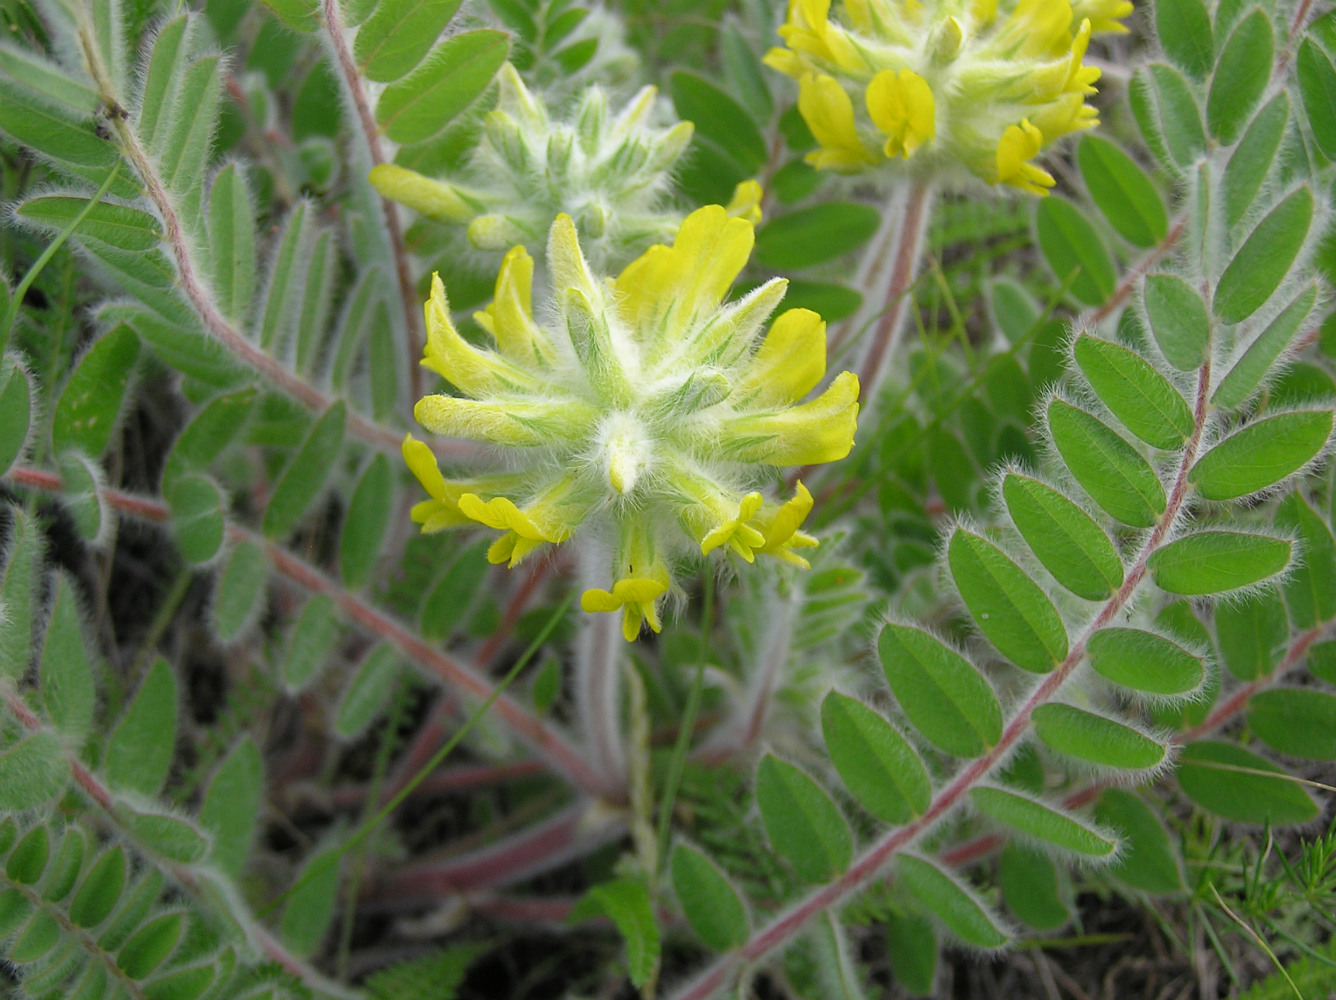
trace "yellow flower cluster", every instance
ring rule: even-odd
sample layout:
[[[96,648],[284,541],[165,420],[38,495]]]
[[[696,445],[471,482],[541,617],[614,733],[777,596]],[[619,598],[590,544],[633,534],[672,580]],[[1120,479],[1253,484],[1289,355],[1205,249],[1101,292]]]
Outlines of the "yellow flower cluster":
[[[775,278],[731,303],[723,300],[751,254],[754,224],[716,205],[688,215],[671,246],[656,244],[611,280],[596,275],[584,257],[572,218],[560,214],[550,229],[547,254],[552,299],[542,324],[533,317],[533,260],[522,246],[504,256],[491,306],[474,316],[494,344],[478,348],[463,338],[452,323],[444,286],[436,277],[425,309],[428,338],[423,365],[442,376],[456,391],[420,399],[414,415],[432,433],[501,445],[506,472],[447,481],[425,442],[405,438],[404,460],[430,496],[412,509],[424,533],[478,524],[500,532],[488,558],[514,566],[543,546],[563,543],[579,532],[586,543],[611,552],[610,587],[586,590],[581,603],[586,612],[621,612],[626,640],[636,639],[643,623],[659,631],[662,603],[673,587],[672,565],[684,554],[728,553],[748,563],[763,555],[806,568],[800,551],[818,542],[800,529],[814,501],[800,482],[787,502],[771,503],[752,487],[768,468],[838,461],[852,448],[859,394],[857,376],[842,372],[821,394],[803,403],[826,375],[825,323],[809,309],[789,309],[766,327],[788,284]]]
[[[1047,146],[1064,135],[1097,124],[1097,109],[1086,103],[1100,70],[1082,64],[1092,32],[1125,32],[1120,20],[1132,12],[1131,0],[842,0],[837,18],[832,20],[830,0],[790,0],[786,23],[778,30],[787,47],[770,50],[764,62],[799,81],[798,108],[819,146],[807,158],[816,168],[858,173],[897,160],[912,174],[960,183],[967,175],[1043,195],[1055,183],[1051,175],[1031,161]]]

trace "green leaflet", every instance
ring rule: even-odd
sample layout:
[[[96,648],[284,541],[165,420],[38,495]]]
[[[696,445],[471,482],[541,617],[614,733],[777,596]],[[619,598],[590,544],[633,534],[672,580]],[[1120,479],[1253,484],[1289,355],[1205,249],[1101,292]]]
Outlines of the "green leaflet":
[[[927,910],[939,919],[946,928],[966,943],[981,948],[1000,948],[1011,939],[1002,921],[986,907],[972,891],[933,862],[914,855],[902,854],[896,858],[896,880]]]
[[[1216,445],[1194,464],[1189,474],[1189,481],[1205,499],[1228,500],[1249,495],[1271,487],[1303,468],[1322,450],[1331,434],[1334,419],[1332,411],[1317,410],[1283,413],[1253,421]]]
[[[985,678],[963,657],[927,633],[910,627],[891,624],[884,628],[878,640],[878,652],[888,682],[902,709],[924,738],[943,751],[961,757],[975,757],[997,743],[1002,731],[1002,711],[996,696]]]
[[[211,862],[233,879],[239,876],[249,852],[258,819],[264,792],[264,768],[260,752],[249,735],[243,737],[219,765],[204,795],[200,811],[200,823],[214,835]]]
[[[1269,674],[1283,655],[1289,639],[1289,621],[1284,603],[1274,586],[1268,586],[1242,600],[1234,600],[1220,603],[1215,610],[1215,630],[1222,663],[1239,680],[1250,681]]]
[[[119,948],[142,923],[148,913],[160,897],[164,883],[163,875],[157,866],[153,866],[133,884],[113,918],[102,932],[98,940],[99,947],[107,951],[113,951]]]
[[[1321,47],[1311,38],[1305,38],[1298,49],[1297,72],[1300,91],[1309,127],[1319,148],[1328,159],[1336,159],[1336,69]]]
[[[994,787],[975,787],[970,792],[971,803],[980,813],[1030,836],[1068,851],[1092,857],[1108,857],[1117,849],[1117,841],[1060,810],[1021,794]]]
[[[210,193],[208,228],[210,246],[211,282],[220,312],[240,328],[244,327],[252,302],[256,278],[256,255],[254,225],[255,212],[245,178],[237,164],[229,163],[215,177]]]
[[[1048,407],[1049,426],[1055,446],[1078,482],[1098,505],[1115,518],[1134,527],[1151,527],[1167,506],[1163,485],[1148,462],[1125,440],[1108,426],[1089,413],[1056,398]]]
[[[319,948],[333,920],[340,878],[340,865],[336,859],[331,862],[331,854],[337,858],[338,849],[333,847],[313,852],[308,858],[294,882],[296,886],[288,895],[280,923],[280,936],[290,952],[299,957],[309,957]],[[315,873],[309,879],[305,876],[309,872]]]
[[[309,259],[309,247],[312,227],[307,217],[311,210],[310,203],[304,201],[298,202],[288,215],[274,253],[268,264],[269,282],[265,293],[263,309],[258,315],[257,339],[261,347],[271,353],[281,353],[296,316],[301,291],[304,286],[305,261]]]
[[[39,881],[46,868],[50,854],[50,839],[46,826],[40,825],[35,827],[24,836],[13,849],[6,861],[5,874],[13,882],[23,885],[34,885]]]
[[[340,537],[339,562],[345,585],[355,589],[368,579],[378,557],[383,539],[388,528],[393,504],[393,483],[388,460],[383,454],[377,454],[371,460],[362,474],[352,495]]]
[[[62,838],[61,843],[49,868],[42,889],[43,898],[53,902],[60,902],[72,891],[80,873],[87,847],[87,841],[83,832],[78,827],[67,827]]]
[[[742,945],[748,938],[749,922],[744,904],[736,889],[714,862],[698,850],[680,844],[673,848],[670,864],[672,885],[688,922],[699,938],[709,947],[717,951],[725,951]]]
[[[1007,845],[1002,852],[998,868],[998,881],[1008,908],[1027,926],[1036,930],[1055,930],[1067,923],[1071,916],[1063,899],[1063,881],[1056,865],[1045,855],[1012,843]]]
[[[97,241],[112,249],[133,253],[143,252],[156,248],[162,240],[160,226],[152,215],[131,207],[101,201],[88,209],[89,199],[65,195],[49,195],[26,200],[17,207],[17,216],[57,233],[65,229],[84,211],[88,210],[76,234],[80,242]]]
[[[1156,35],[1169,58],[1197,81],[1205,80],[1214,65],[1214,56],[1211,20],[1206,5],[1200,0],[1161,0],[1154,5],[1155,27]]]
[[[1290,117],[1290,102],[1286,92],[1281,91],[1261,108],[1240,140],[1225,169],[1223,180],[1223,194],[1228,225],[1233,226],[1239,223],[1251,207],[1275,161]]]
[[[1274,38],[1269,16],[1257,9],[1237,24],[1225,42],[1209,90],[1207,104],[1207,120],[1211,133],[1226,146],[1234,141],[1256,102],[1260,98],[1271,78],[1274,54]]]
[[[819,884],[843,874],[852,859],[853,843],[848,825],[838,808],[823,789],[809,776],[793,765],[768,754],[762,758],[757,776],[756,797],[767,836],[774,850],[790,864],[798,875],[806,881]]]
[[[229,555],[217,583],[213,600],[212,617],[215,630],[221,642],[229,642],[239,638],[248,630],[258,616],[263,602],[268,574],[267,562],[263,551],[254,542],[246,541],[237,545]]]
[[[1180,786],[1188,797],[1202,808],[1232,821],[1254,825],[1284,825],[1305,823],[1319,815],[1318,807],[1301,785],[1279,767],[1250,752],[1232,744],[1210,741],[1203,741],[1185,746],[1179,758],[1177,775]]]
[[[216,397],[205,406],[191,421],[173,444],[165,463],[163,475],[164,485],[189,472],[204,472],[230,443],[236,440],[257,396],[257,389],[247,388],[236,392]]]
[[[51,103],[17,82],[0,77],[0,128],[18,142],[50,158],[63,170],[97,185],[103,184],[119,157],[113,146],[94,132],[85,116]],[[119,197],[133,200],[139,190],[123,171],[112,183],[110,192]]]
[[[333,235],[329,230],[322,230],[317,234],[310,251],[305,286],[297,313],[295,337],[296,346],[295,357],[295,369],[304,375],[312,374],[327,327],[333,293],[334,269],[335,260],[332,253]]]
[[[469,613],[483,591],[483,581],[489,566],[486,553],[491,541],[482,539],[466,547],[444,566],[442,573],[423,599],[419,615],[419,626],[424,638],[434,641],[448,639],[466,622]]]
[[[19,681],[25,676],[33,655],[34,595],[40,576],[41,535],[31,519],[21,508],[9,507],[11,522],[6,548],[6,563],[0,585],[0,604],[6,612],[0,619],[0,676]]]
[[[1129,90],[1129,101],[1140,130],[1149,148],[1170,173],[1178,176],[1206,150],[1206,137],[1199,108],[1185,78],[1173,67],[1158,63],[1152,63],[1135,70]]]
[[[153,664],[143,679],[124,716],[113,731],[109,740],[103,765],[108,781],[113,787],[151,797],[159,793],[166,779],[174,755],[177,717],[177,683],[170,664],[160,656]]]
[[[1116,550],[1098,524],[1077,505],[1055,490],[1037,480],[1014,473],[1007,473],[1002,484],[1002,494],[1009,513],[1018,530],[1042,565],[1067,589],[1088,600],[1101,600],[1110,596],[1123,582],[1123,566]]]
[[[188,562],[199,564],[208,563],[221,551],[226,531],[226,500],[220,487],[209,477],[190,473],[165,485],[164,497],[171,511],[171,525],[181,554]]]
[[[179,87],[186,70],[194,24],[194,18],[183,15],[174,18],[162,25],[153,43],[147,67],[136,126],[137,135],[145,150],[152,154],[157,154],[167,133],[175,102],[174,88]]]
[[[180,912],[169,912],[150,921],[137,931],[122,947],[117,955],[117,965],[125,974],[134,979],[144,979],[150,975],[168,958],[180,940],[185,924],[184,915]]]
[[[1157,585],[1170,593],[1186,596],[1195,596],[1224,593],[1262,581],[1283,571],[1290,562],[1293,543],[1287,540],[1248,532],[1202,531],[1178,539],[1152,554],[1147,563]]]
[[[1098,232],[1073,204],[1059,196],[1040,200],[1036,213],[1036,230],[1039,247],[1058,281],[1064,283],[1071,279],[1070,294],[1083,305],[1097,306],[1108,300],[1113,294],[1117,279],[1113,259]]]
[[[830,202],[797,210],[768,220],[756,233],[755,257],[761,264],[776,270],[798,269],[843,256],[872,237],[880,223],[879,213],[869,206],[851,202]]]
[[[1073,356],[1100,399],[1127,429],[1139,438],[1154,447],[1167,450],[1179,447],[1193,431],[1194,421],[1191,409],[1175,387],[1138,354],[1120,345],[1083,334],[1073,343]]]
[[[957,528],[948,544],[948,560],[952,576],[964,602],[979,628],[999,651],[1022,669],[1038,673],[1048,673],[1067,655],[1067,631],[1057,611],[1036,583],[1000,549],[978,535]]]
[[[4,802],[7,810],[17,812],[41,806],[62,793],[69,781],[69,766],[63,758],[59,737],[46,730],[39,730],[0,750],[0,801]]]
[[[23,452],[28,440],[32,407],[32,391],[27,372],[12,356],[6,356],[0,363],[0,474],[8,471]]]
[[[1274,749],[1293,756],[1322,760],[1336,760],[1336,695],[1310,688],[1278,688],[1257,693],[1249,702],[1248,725],[1261,740]]]
[[[889,722],[857,700],[833,691],[824,698],[821,711],[822,730],[830,758],[845,785],[861,805],[884,822],[902,824],[924,813],[931,803],[931,783],[926,770],[912,746]]]
[[[1180,695],[1196,690],[1201,684],[1205,674],[1202,659],[1168,639],[1153,633],[1135,629],[1110,628],[1094,633],[1088,642],[1087,653],[1092,668],[1113,683],[1152,695]]]
[[[886,923],[886,943],[895,980],[912,996],[929,996],[933,991],[938,952],[938,947],[932,922],[924,916],[914,913],[889,913]]]
[[[1317,285],[1311,282],[1294,298],[1242,352],[1221,381],[1212,397],[1212,402],[1219,407],[1233,408],[1241,405],[1256,391],[1281,355],[1293,341],[1310,314],[1317,299]]]
[[[743,174],[750,175],[760,170],[768,158],[767,143],[757,126],[755,118],[730,95],[699,75],[684,70],[672,74],[669,80],[669,89],[678,118],[694,123],[696,138],[711,141],[725,154],[735,161]]]
[[[1086,133],[1077,149],[1077,160],[1090,195],[1116,232],[1134,246],[1151,247],[1162,241],[1168,233],[1168,216],[1159,194],[1143,170],[1115,144],[1105,139]],[[1185,4],[1195,0],[1178,0]]]
[[[117,844],[101,856],[84,877],[72,901],[69,912],[71,922],[78,928],[94,928],[106,919],[120,899],[125,886],[127,874],[127,863],[123,847]]]
[[[142,809],[120,802],[113,808],[117,820],[131,835],[139,847],[170,861],[192,864],[201,860],[209,853],[210,845],[208,837],[192,823],[182,818],[152,809]]]
[[[460,7],[462,0],[380,0],[371,15],[361,27],[354,40],[353,55],[362,74],[372,81],[386,83],[399,79],[414,69],[426,55],[431,46]]]
[[[0,69],[41,95],[86,116],[91,116],[97,111],[100,101],[96,90],[71,77],[68,71],[40,55],[9,44],[0,44]]]
[[[1133,888],[1152,893],[1165,894],[1178,892],[1183,886],[1181,870],[1167,832],[1153,810],[1135,792],[1114,788],[1105,791],[1095,807],[1095,816],[1098,822],[1120,832],[1122,849],[1107,869],[1112,875]]]
[[[1314,211],[1313,196],[1308,187],[1300,187],[1278,204],[1263,218],[1229,262],[1216,288],[1213,303],[1214,312],[1226,323],[1238,323],[1252,315],[1266,303],[1288,273],[1306,239]]]
[[[76,747],[86,738],[93,719],[96,696],[91,662],[86,649],[77,599],[72,585],[65,573],[57,573],[55,580],[55,596],[46,628],[39,670],[42,703],[48,716],[67,744]]]
[[[317,678],[325,666],[337,636],[339,621],[338,611],[332,598],[324,594],[315,594],[306,604],[293,627],[287,654],[283,661],[282,672],[284,684],[291,691],[300,691]]]
[[[1278,526],[1289,529],[1297,535],[1301,545],[1302,559],[1286,579],[1283,587],[1291,618],[1299,628],[1309,628],[1336,617],[1336,543],[1327,524],[1309,505],[1301,494],[1294,493],[1282,500],[1275,519]]]
[[[437,134],[481,95],[505,60],[508,52],[508,35],[500,31],[476,30],[454,36],[439,45],[424,63],[406,77],[387,86],[376,105],[376,121],[382,133],[396,142],[408,144],[425,140]]]
[[[660,948],[660,937],[648,891],[642,882],[626,878],[605,882],[590,889],[588,894],[572,912],[572,919],[582,919],[600,912],[606,915],[617,928],[626,945],[629,978],[635,986],[642,987],[652,978],[658,963]]]
[[[1165,749],[1161,744],[1138,730],[1106,717],[1061,703],[1050,703],[1037,707],[1032,716],[1036,734],[1040,740],[1052,749],[1077,759],[1099,765],[1124,769],[1147,769],[1158,765],[1165,759]]]
[[[1144,281],[1143,299],[1152,331],[1160,350],[1171,365],[1182,371],[1197,370],[1205,359],[1210,337],[1210,318],[1200,295],[1183,278],[1169,274],[1149,274]]]
[[[291,532],[324,487],[336,464],[335,459],[342,445],[346,421],[346,405],[339,399],[314,424],[275,486],[261,524],[267,538],[282,538]]]
[[[356,737],[380,714],[392,694],[402,663],[398,651],[389,643],[380,643],[367,654],[348,686],[339,705],[334,724],[335,733],[347,740]]]
[[[61,500],[70,515],[79,534],[84,540],[95,545],[100,543],[106,536],[112,514],[108,508],[102,495],[101,468],[77,452],[68,452],[58,458],[63,491]]]
[[[139,354],[139,340],[127,326],[119,325],[101,337],[81,358],[61,393],[53,416],[52,431],[53,448],[57,453],[74,449],[92,457],[100,456],[109,444],[123,405],[131,374]]]

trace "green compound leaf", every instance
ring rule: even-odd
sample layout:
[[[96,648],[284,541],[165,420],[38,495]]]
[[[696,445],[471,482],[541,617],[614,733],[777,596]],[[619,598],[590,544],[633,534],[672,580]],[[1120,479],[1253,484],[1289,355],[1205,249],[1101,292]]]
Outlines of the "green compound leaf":
[[[817,783],[800,769],[767,753],[761,761],[757,777],[756,796],[767,836],[774,850],[790,864],[798,875],[806,881],[817,884],[829,881],[843,873],[852,859],[853,843],[848,825],[837,806]]]
[[[1179,785],[1187,796],[1200,807],[1229,820],[1252,825],[1285,825],[1306,823],[1320,814],[1318,806],[1295,779],[1274,764],[1233,744],[1209,741],[1187,745],[1180,755],[1177,772]]]
[[[1210,318],[1200,294],[1182,278],[1169,274],[1150,274],[1144,281],[1144,304],[1156,343],[1168,362],[1180,371],[1195,371],[1205,360],[1210,334]]]
[[[1046,855],[1010,843],[1001,854],[998,870],[999,885],[1008,908],[1027,926],[1037,930],[1055,930],[1066,924],[1071,916],[1062,898],[1062,884],[1057,867]]]
[[[251,846],[264,793],[264,773],[262,756],[250,736],[246,734],[237,744],[218,767],[205,793],[200,812],[200,822],[213,835],[212,863],[233,879],[240,875]]]
[[[1289,272],[1308,234],[1314,210],[1313,195],[1307,187],[1301,187],[1284,199],[1263,218],[1231,260],[1221,277],[1214,296],[1213,307],[1216,314],[1227,323],[1237,323],[1249,317],[1265,304]]]
[[[387,83],[397,80],[411,71],[418,65],[461,5],[462,0],[380,0],[372,14],[358,32],[354,41],[353,54],[359,69],[371,81]]]
[[[1282,91],[1261,108],[1244,134],[1226,166],[1222,187],[1228,225],[1232,227],[1240,222],[1251,207],[1275,161],[1290,117],[1290,103],[1287,93]]]
[[[1137,629],[1111,628],[1094,633],[1088,642],[1087,651],[1092,668],[1111,682],[1135,690],[1154,695],[1180,695],[1196,690],[1204,680],[1205,670],[1202,659],[1176,643],[1156,634]]]
[[[1317,456],[1331,435],[1334,418],[1333,411],[1293,411],[1253,421],[1212,448],[1194,465],[1189,474],[1189,481],[1202,497],[1211,500],[1229,500],[1249,495],[1273,486],[1301,469]]]
[[[572,919],[580,919],[600,912],[606,915],[617,928],[626,945],[629,978],[636,987],[643,987],[653,977],[660,955],[660,936],[648,890],[640,881],[629,879],[616,879],[593,887],[585,898],[572,912]]]
[[[298,957],[305,958],[313,954],[320,946],[334,917],[340,877],[340,866],[337,860],[337,848],[328,848],[313,853],[302,868],[287,899],[280,924],[280,937],[289,950]],[[308,879],[307,873],[316,873]]]
[[[1293,543],[1288,540],[1247,532],[1204,531],[1178,539],[1153,554],[1147,562],[1156,584],[1169,593],[1185,596],[1199,596],[1224,593],[1254,584],[1280,573],[1289,565]]]
[[[1281,502],[1276,517],[1277,526],[1292,530],[1300,541],[1302,558],[1285,581],[1284,592],[1290,616],[1299,628],[1310,628],[1336,617],[1336,543],[1328,526],[1299,493],[1292,493]]]
[[[102,923],[110,914],[120,899],[126,883],[127,871],[126,857],[122,846],[117,844],[100,857],[85,876],[76,893],[70,907],[69,913],[71,921],[76,927],[92,928]]]
[[[1218,407],[1233,408],[1241,405],[1256,391],[1281,355],[1293,341],[1310,314],[1317,300],[1317,283],[1310,283],[1268,325],[1246,348],[1230,369],[1213,394],[1212,401]]]
[[[993,949],[1003,947],[1011,938],[1001,920],[964,884],[929,860],[911,854],[901,854],[896,861],[896,879],[924,908],[939,919],[944,927],[966,943],[977,947]]]
[[[1171,174],[1180,175],[1206,150],[1206,137],[1201,118],[1201,113],[1188,83],[1181,73],[1166,64],[1153,63],[1135,70],[1129,92],[1129,101],[1141,132],[1149,148]]]
[[[1151,527],[1166,507],[1166,497],[1161,482],[1147,461],[1119,434],[1092,415],[1059,399],[1054,399],[1048,407],[1049,426],[1056,448],[1078,482],[1098,505],[1115,518],[1134,527]]]
[[[121,790],[135,792],[150,798],[161,791],[173,759],[177,720],[177,682],[171,667],[165,659],[158,658],[145,676],[128,709],[109,739],[103,768],[110,784]]]
[[[210,562],[221,550],[226,530],[226,500],[221,489],[209,476],[190,474],[174,480],[163,492],[171,512],[171,523],[182,557],[194,565]]]
[[[62,794],[70,778],[69,766],[63,758],[60,742],[56,735],[46,730],[38,730],[0,751],[0,801],[4,801],[6,810],[15,812],[35,808]]]
[[[111,144],[96,134],[87,115],[53,104],[17,82],[0,77],[0,129],[19,143],[49,158],[65,171],[100,186],[120,156]],[[140,192],[123,170],[109,189],[112,195],[132,200]]]
[[[213,624],[218,637],[224,642],[230,642],[240,637],[256,620],[263,602],[268,572],[267,561],[261,548],[253,542],[246,541],[237,545],[228,557],[217,584],[212,609]]]
[[[1168,894],[1180,891],[1183,886],[1181,870],[1167,832],[1153,810],[1137,794],[1121,789],[1107,789],[1101,797],[1094,810],[1097,822],[1121,833],[1119,855],[1110,863],[1107,871],[1116,878],[1135,889],[1156,894]]]
[[[41,535],[28,514],[18,507],[10,507],[11,524],[7,544],[7,560],[0,585],[0,605],[6,613],[0,617],[0,676],[16,681],[24,679],[33,655],[34,596],[39,577],[39,566],[41,550]]]
[[[393,482],[388,459],[379,453],[370,462],[360,478],[352,496],[341,534],[339,556],[341,571],[345,584],[351,588],[359,587],[368,580],[379,555],[393,507]]]
[[[1002,733],[1002,711],[996,696],[985,678],[970,662],[926,632],[905,626],[891,624],[884,628],[878,640],[878,652],[888,682],[903,711],[925,739],[944,752],[963,757],[976,757],[997,743]]]
[[[1221,660],[1230,673],[1241,680],[1250,681],[1271,673],[1287,647],[1290,629],[1285,604],[1274,587],[1269,586],[1243,600],[1234,600],[1222,603],[1215,608],[1215,628]]]
[[[1193,431],[1194,421],[1191,409],[1175,387],[1138,354],[1117,344],[1082,334],[1073,345],[1073,356],[1100,399],[1127,429],[1139,438],[1154,447],[1167,450],[1179,447]]]
[[[346,406],[341,399],[332,405],[313,426],[276,485],[265,512],[262,525],[265,536],[272,539],[281,538],[290,533],[324,487],[336,464],[334,459],[342,445],[346,421]]]
[[[1270,80],[1274,56],[1274,39],[1270,19],[1259,9],[1238,23],[1226,41],[1210,85],[1207,103],[1207,122],[1212,133],[1225,146],[1234,142],[1253,107],[1263,94]]]
[[[256,254],[254,224],[255,212],[246,182],[237,163],[228,163],[216,176],[210,193],[208,229],[211,255],[211,283],[218,306],[223,315],[237,325],[244,326],[252,304],[256,280]]]
[[[1033,714],[1035,731],[1040,740],[1052,749],[1077,759],[1098,765],[1126,769],[1145,769],[1157,766],[1164,760],[1166,752],[1163,746],[1140,731],[1109,718],[1064,704],[1052,703],[1038,707]]]
[[[400,656],[396,648],[388,643],[380,643],[363,660],[347,689],[339,705],[335,721],[335,731],[346,740],[357,736],[380,714],[393,692],[395,681],[402,667]]]
[[[938,954],[938,946],[932,922],[925,916],[915,913],[891,912],[886,919],[886,944],[896,982],[913,997],[929,996],[933,993]]]
[[[153,919],[133,935],[120,950],[116,959],[118,967],[133,979],[144,979],[153,973],[170,955],[180,940],[185,923],[184,914],[177,912],[170,912]]]
[[[284,685],[291,691],[299,691],[311,683],[322,671],[332,650],[338,632],[339,618],[333,599],[327,595],[317,594],[311,598],[303,609],[294,627],[282,670]]]
[[[757,261],[774,270],[799,269],[841,257],[871,238],[880,224],[880,216],[876,210],[866,205],[849,202],[831,202],[788,213],[769,220],[756,233],[755,254]]]
[[[1117,146],[1107,140],[1087,134],[1081,141],[1077,151],[1078,163],[1090,195],[1116,232],[1137,247],[1153,247],[1166,237],[1168,230],[1168,216],[1162,200],[1146,173]]]
[[[231,442],[237,439],[256,398],[257,392],[253,387],[216,397],[194,417],[174,443],[164,465],[163,480],[165,486],[188,472],[204,472]]]
[[[1115,290],[1117,279],[1114,263],[1098,232],[1073,204],[1061,197],[1044,198],[1038,205],[1036,219],[1038,244],[1059,283],[1071,279],[1070,294],[1084,305],[1097,306],[1108,300]]]
[[[1169,58],[1197,81],[1205,80],[1214,65],[1214,56],[1211,20],[1206,5],[1200,0],[1160,0],[1154,6],[1156,35]]]
[[[77,599],[72,585],[65,574],[59,573],[56,578],[55,594],[41,655],[40,682],[42,701],[48,717],[70,745],[79,745],[88,733],[94,713],[96,694],[91,662],[86,649]]]
[[[1275,750],[1298,757],[1321,760],[1336,760],[1336,695],[1309,688],[1279,688],[1260,692],[1253,696],[1248,705],[1248,725],[1260,739]]]
[[[483,29],[452,36],[437,47],[424,63],[405,78],[386,87],[377,104],[375,114],[381,132],[394,141],[405,144],[423,141],[437,134],[481,95],[505,61],[509,48],[509,36],[503,32]]]
[[[677,71],[669,78],[669,89],[678,118],[694,123],[696,134],[713,142],[742,168],[743,174],[752,174],[760,170],[768,158],[767,144],[756,124],[756,119],[729,94],[698,75],[685,71]]]
[[[165,883],[160,867],[154,866],[148,869],[132,886],[110,924],[102,932],[98,940],[99,948],[108,952],[116,951],[142,923],[161,895]]]
[[[706,945],[716,951],[725,951],[744,945],[749,935],[749,920],[742,899],[730,881],[708,857],[695,849],[679,844],[673,849],[670,866],[673,889],[693,930]]]
[[[115,807],[115,814],[118,821],[134,839],[139,847],[168,860],[188,864],[200,861],[209,853],[210,841],[194,824],[182,818],[162,812],[143,810],[119,802]]]
[[[1091,857],[1108,857],[1117,849],[1117,842],[1062,811],[1019,793],[991,787],[978,787],[970,791],[971,803],[980,813],[1030,836],[1060,848]]]
[[[5,357],[0,363],[0,474],[7,472],[22,453],[28,440],[32,407],[32,394],[27,371],[11,357]]]
[[[1066,629],[1057,611],[1037,584],[1001,550],[980,536],[957,528],[948,544],[948,560],[952,576],[964,602],[981,631],[1003,655],[1023,669],[1037,673],[1048,673],[1066,656],[1068,648]]]
[[[1088,600],[1104,600],[1123,583],[1123,567],[1117,552],[1105,533],[1085,511],[1054,489],[1034,479],[1009,472],[1003,480],[1002,493],[1009,513],[1018,530],[1042,565],[1067,589]]]
[[[883,821],[892,824],[902,824],[924,813],[931,803],[931,782],[922,762],[910,744],[893,726],[874,711],[851,697],[832,691],[824,699],[821,712],[823,734],[831,760],[844,783],[859,804]]]
[[[1300,44],[1297,60],[1297,72],[1300,91],[1309,126],[1318,147],[1327,159],[1336,159],[1336,68],[1320,46],[1309,37]]]

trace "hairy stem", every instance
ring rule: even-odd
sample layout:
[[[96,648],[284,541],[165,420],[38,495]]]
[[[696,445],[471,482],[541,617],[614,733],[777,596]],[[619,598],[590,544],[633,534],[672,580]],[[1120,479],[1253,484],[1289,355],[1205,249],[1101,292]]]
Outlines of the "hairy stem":
[[[1194,429],[1184,448],[1164,511],[1142,546],[1121,587],[1084,628],[1062,662],[1035,687],[1010,718],[997,744],[981,757],[969,763],[935,794],[929,807],[919,819],[889,832],[863,853],[839,879],[811,893],[758,931],[737,951],[718,960],[676,994],[672,1000],[705,1000],[724,988],[742,965],[756,962],[799,932],[814,916],[836,906],[880,875],[896,853],[906,848],[947,815],[1017,747],[1028,730],[1034,710],[1052,699],[1084,658],[1089,638],[1116,618],[1128,604],[1147,575],[1149,558],[1164,544],[1177,521],[1188,491],[1188,474],[1197,457],[1206,423],[1210,382],[1210,361],[1199,370],[1194,413]]]
[[[620,671],[622,666],[625,643],[622,637],[620,616],[614,613],[589,613],[582,616],[575,666],[574,695],[577,724],[585,736],[590,764],[600,780],[602,796],[612,801],[624,801],[627,791],[627,765],[625,741],[622,724]],[[580,577],[582,588],[598,578],[593,564],[600,562],[597,550],[592,548],[581,558]]]

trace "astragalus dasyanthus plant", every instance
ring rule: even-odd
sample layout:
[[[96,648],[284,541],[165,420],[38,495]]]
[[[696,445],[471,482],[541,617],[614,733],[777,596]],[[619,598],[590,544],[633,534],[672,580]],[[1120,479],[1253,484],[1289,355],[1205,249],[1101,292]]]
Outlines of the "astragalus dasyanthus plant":
[[[585,8],[569,0],[1,0],[0,463],[5,480],[0,598],[0,972],[6,997],[171,1000],[669,997],[1327,996],[1335,987],[1336,839],[1328,818],[1336,744],[1336,554],[1331,473],[1336,16],[1314,3],[1082,0],[623,1]]]

